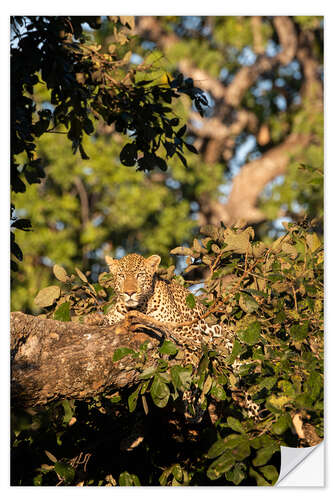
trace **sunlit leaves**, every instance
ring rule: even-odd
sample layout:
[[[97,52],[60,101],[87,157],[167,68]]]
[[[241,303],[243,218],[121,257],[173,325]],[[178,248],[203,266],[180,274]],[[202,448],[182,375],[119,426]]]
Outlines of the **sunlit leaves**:
[[[75,476],[75,469],[68,464],[61,462],[56,462],[54,466],[54,469],[57,474],[67,483],[71,483],[73,480]]]
[[[64,321],[70,321],[71,318],[70,313],[70,304],[69,302],[65,302],[58,306],[58,307],[54,313],[53,319],[54,318],[55,320]]]
[[[113,361],[115,362],[120,360],[126,356],[130,354],[132,354],[135,352],[131,349],[126,347],[124,347],[116,349],[113,355]]]
[[[150,393],[153,400],[156,406],[163,408],[167,405],[169,398],[170,394],[170,390],[168,386],[158,374],[157,373],[154,377],[153,382],[150,389]]]
[[[59,264],[55,264],[53,267],[53,272],[56,278],[61,281],[64,282],[66,282],[68,278],[66,271],[63,267],[58,265]]]
[[[196,304],[194,295],[190,293],[189,293],[186,298],[186,304],[187,304],[189,308],[193,309],[194,308]]]
[[[209,479],[214,480],[218,479],[224,473],[231,469],[234,465],[236,461],[231,451],[227,450],[214,461],[209,467],[207,471],[207,475]]]
[[[57,286],[50,286],[40,290],[40,291],[34,300],[35,305],[39,307],[46,307],[51,306],[60,295],[60,288]]]
[[[126,471],[122,473],[121,473],[119,477],[119,486],[141,486],[139,478],[134,474],[131,474]]]

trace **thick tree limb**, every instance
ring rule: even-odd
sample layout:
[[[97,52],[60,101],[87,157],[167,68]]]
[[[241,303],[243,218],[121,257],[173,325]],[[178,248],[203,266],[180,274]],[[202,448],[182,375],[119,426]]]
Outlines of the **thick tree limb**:
[[[257,200],[265,185],[279,175],[282,175],[286,170],[290,161],[291,155],[299,155],[304,147],[310,143],[311,138],[309,135],[291,134],[283,143],[271,149],[261,157],[243,166],[238,174],[234,178],[230,195],[226,204],[203,199],[201,205],[201,217],[198,224],[218,224],[221,220],[227,225],[231,225],[241,219],[250,224],[257,223],[265,219],[265,215],[256,207]]]
[[[136,350],[148,338],[152,346],[158,346],[165,333],[159,327],[160,339],[150,323],[146,325],[142,317],[138,318],[141,332],[133,318],[112,327],[89,326],[73,322],[63,322],[27,315],[20,312],[11,313],[12,386],[11,395],[14,405],[31,407],[44,405],[52,401],[68,398],[73,399],[85,399],[101,393],[119,389],[135,382],[138,373],[135,369],[135,362],[130,355],[117,362],[112,361],[115,350],[121,347],[127,347]],[[154,334],[152,336],[142,333],[146,328]],[[148,357],[153,353],[153,349],[148,352]]]

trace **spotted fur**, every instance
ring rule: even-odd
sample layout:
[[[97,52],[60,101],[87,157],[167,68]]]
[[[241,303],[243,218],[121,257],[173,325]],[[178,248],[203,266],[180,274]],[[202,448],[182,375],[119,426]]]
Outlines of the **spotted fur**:
[[[156,274],[161,258],[156,254],[146,259],[138,254],[130,254],[118,260],[107,256],[106,261],[113,276],[113,284],[117,297],[116,303],[106,317],[107,321],[111,325],[115,324],[122,320],[129,311],[137,310],[161,322],[182,323],[197,319],[196,323],[186,326],[175,327],[173,331],[186,348],[185,362],[197,366],[202,344],[213,344],[216,337],[222,337],[225,346],[230,355],[233,344],[226,336],[225,330],[219,325],[209,326],[204,319],[200,319],[205,312],[205,308],[198,302],[194,308],[190,308],[185,301],[189,292],[175,280],[169,281],[160,277]],[[257,418],[259,414],[259,407],[246,392],[241,404],[247,411],[249,417]],[[194,395],[187,391],[183,398],[193,406]],[[235,372],[243,363],[238,360],[232,365]],[[200,406],[197,407],[198,414],[195,418],[201,415]]]
[[[109,324],[114,324],[123,319],[128,311],[137,310],[161,322],[182,323],[197,319],[197,322],[191,325],[176,327],[174,329],[175,337],[181,339],[187,349],[187,359],[193,362],[197,351],[203,343],[207,344],[213,341],[214,337],[219,337],[223,335],[222,327],[218,325],[209,326],[204,319],[200,319],[206,309],[200,304],[196,304],[194,308],[190,308],[185,301],[189,292],[174,280],[169,281],[160,277],[156,274],[161,258],[156,254],[146,259],[138,254],[130,254],[118,260],[106,256],[106,261],[113,276],[115,289],[117,296],[116,304],[107,317]]]

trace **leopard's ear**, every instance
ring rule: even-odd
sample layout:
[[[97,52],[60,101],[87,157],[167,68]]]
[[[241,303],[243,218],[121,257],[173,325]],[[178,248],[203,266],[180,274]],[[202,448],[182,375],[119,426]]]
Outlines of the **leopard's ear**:
[[[146,259],[146,262],[152,271],[152,272],[156,272],[160,263],[161,259],[161,257],[157,255],[153,255]]]
[[[110,256],[106,255],[105,258],[105,260],[107,264],[108,265],[111,272],[115,272],[116,268],[117,270],[118,263],[116,259],[114,259]]]

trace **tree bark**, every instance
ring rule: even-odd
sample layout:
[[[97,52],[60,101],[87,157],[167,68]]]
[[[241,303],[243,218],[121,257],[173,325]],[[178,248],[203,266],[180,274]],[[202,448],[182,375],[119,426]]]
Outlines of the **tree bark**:
[[[127,347],[136,351],[145,340],[149,339],[151,347],[157,346],[166,332],[162,332],[159,339],[144,332],[146,326],[151,332],[153,327],[148,323],[144,325],[141,315],[139,319],[141,324],[137,325],[133,319],[126,320],[114,326],[102,327],[82,324],[74,322],[62,322],[28,315],[15,311],[11,316],[11,368],[12,374],[11,397],[13,406],[32,407],[41,406],[53,401],[64,399],[86,399],[104,392],[108,392],[122,388],[135,382],[139,373],[135,368],[137,361],[128,356],[117,362],[113,362],[113,354],[117,348]],[[153,351],[151,348],[148,352],[148,360]]]

